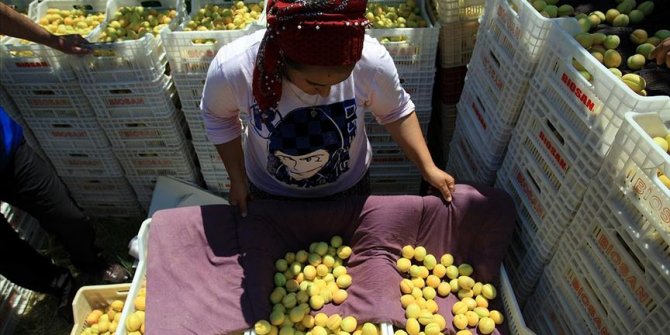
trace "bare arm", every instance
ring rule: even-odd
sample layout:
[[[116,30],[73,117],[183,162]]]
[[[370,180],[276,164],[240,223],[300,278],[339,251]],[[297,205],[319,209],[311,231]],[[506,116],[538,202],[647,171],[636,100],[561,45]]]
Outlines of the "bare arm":
[[[65,53],[74,54],[86,54],[92,51],[85,46],[89,42],[80,35],[65,35],[59,36],[52,34],[25,16],[19,13],[3,3],[0,2],[0,34],[28,40],[54,48]]]
[[[249,195],[248,184],[244,161],[244,157],[242,148],[241,137],[238,137],[229,142],[217,145],[216,146],[218,152],[222,160],[231,181],[231,186],[229,200],[231,205],[239,208],[240,214],[245,218],[247,214],[247,204]]]
[[[424,179],[441,192],[445,200],[451,201],[451,195],[454,190],[455,185],[455,181],[453,177],[437,167],[434,163],[426,144],[415,112],[398,120],[385,125],[386,129],[389,131],[393,138],[401,147],[407,156],[419,169]]]

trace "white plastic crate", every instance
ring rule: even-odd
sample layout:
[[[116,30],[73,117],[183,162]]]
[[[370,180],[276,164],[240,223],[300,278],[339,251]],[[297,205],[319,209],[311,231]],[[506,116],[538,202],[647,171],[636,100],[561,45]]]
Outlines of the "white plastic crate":
[[[421,178],[416,176],[403,176],[391,175],[387,176],[377,175],[373,176],[374,171],[371,168],[370,173],[370,182],[371,194],[378,195],[418,195],[420,190]]]
[[[449,156],[447,162],[447,172],[454,173],[459,180],[468,181],[490,185],[494,183],[497,171],[502,162],[504,154],[486,156],[480,149],[481,144],[476,142],[477,138],[470,135],[472,126],[466,120],[464,116],[459,116],[456,121],[456,128],[449,144]]]
[[[116,200],[77,199],[77,202],[79,206],[83,208],[84,212],[89,216],[95,218],[117,218],[140,219],[146,217],[146,211],[141,208],[136,197]]]
[[[670,131],[668,127],[670,123],[670,108],[663,108],[651,113],[638,114],[632,113],[627,113],[614,141],[611,151],[607,156],[601,172],[609,176],[620,189],[625,197],[627,203],[633,204],[637,209],[655,229],[665,243],[670,243],[670,189],[659,180],[658,172],[670,177],[670,156],[659,147],[651,138],[658,136],[665,137]]]
[[[95,118],[31,118],[26,119],[26,122],[41,145],[42,148],[55,150],[62,149],[97,148],[107,148],[111,145],[104,132]]]
[[[156,183],[158,179],[159,175],[154,175],[148,174],[146,175],[130,175],[126,176],[127,180],[134,190],[137,196],[145,201],[150,201],[153,194]],[[171,174],[170,176],[193,184],[200,185],[201,181],[198,172],[194,170],[189,173],[177,174]]]
[[[518,150],[514,153],[515,157],[509,158],[509,164],[500,168],[509,174],[509,167],[515,163],[521,162],[528,165],[532,162],[533,177],[543,190],[554,189],[543,196],[547,198],[547,205],[558,198],[550,196],[556,193],[565,208],[569,211],[575,210],[578,206],[590,180],[594,176],[586,173],[589,166],[578,156],[574,155],[565,135],[570,131],[562,125],[555,114],[547,114],[542,117],[536,114],[536,108],[542,108],[543,104],[536,105],[529,102],[521,117],[510,142],[510,149],[512,140],[516,141]],[[602,160],[595,160],[598,164],[602,164]],[[571,145],[578,146],[576,142]],[[511,156],[509,150],[507,156]]]
[[[115,14],[121,7],[134,6],[141,6],[159,11],[174,9],[179,13],[176,18],[172,20],[166,29],[174,29],[178,24],[183,5],[182,0],[162,0],[150,1],[128,0],[108,0],[106,4],[106,20],[91,37],[93,53],[80,57],[73,64],[74,71],[82,84],[90,84],[103,83],[153,81],[166,71],[167,60],[164,48],[160,40],[160,35],[147,34],[140,39],[111,42],[98,42],[99,35],[109,24]]]
[[[168,59],[173,74],[199,74],[206,75],[209,65],[220,48],[240,37],[248,35],[265,26],[263,15],[257,24],[251,24],[243,29],[239,30],[195,31],[184,31],[183,29],[187,23],[191,20],[191,16],[189,15],[184,17],[183,21],[180,26],[172,30],[163,30],[161,33],[161,38],[164,44]],[[192,12],[203,7],[207,4],[226,4],[231,5],[235,3],[231,1],[213,0],[207,0],[197,1],[192,1]],[[248,4],[252,3],[256,4],[260,1],[248,1],[243,1]],[[209,43],[196,43],[203,40],[209,40]]]
[[[60,176],[83,177],[115,177],[122,176],[124,171],[112,152],[111,148],[78,148],[76,149],[46,149],[44,150],[54,167]]]
[[[579,327],[584,323],[581,319],[582,316],[577,314],[580,310],[574,310],[566,297],[564,291],[569,283],[558,282],[556,286],[547,274],[544,274],[538,284],[533,295],[528,300],[523,309],[525,320],[529,326],[538,334],[549,335],[569,334],[573,333],[571,327]],[[589,328],[581,328],[581,332],[586,332]],[[577,322],[578,326],[574,326],[575,322]]]
[[[146,176],[173,175],[193,175],[195,170],[193,150],[189,143],[183,143],[181,147],[172,148],[120,149],[114,148],[114,155],[118,158],[126,173],[126,177],[135,176]]]
[[[486,0],[432,0],[433,3],[436,10],[436,14],[441,24],[469,21],[478,19],[483,15],[486,2]]]
[[[570,240],[570,236],[562,240],[558,251],[546,268],[547,274],[552,277],[552,283],[563,282],[569,286],[567,292],[563,292],[563,298],[572,304],[572,309],[585,320],[581,325],[576,319],[571,325],[572,331],[585,333],[587,327],[599,330],[595,333],[607,334],[630,333],[634,321],[631,315],[627,311],[626,302],[621,300],[621,296],[614,291],[618,289],[610,284],[610,280],[594,260],[592,252],[594,246],[586,244],[580,247]]]
[[[396,163],[374,164],[376,163],[371,164],[369,168],[370,176],[375,177],[385,177],[389,176],[406,177],[412,177],[421,178],[421,175],[418,169],[413,162],[409,161],[406,162]]]
[[[507,147],[510,138],[516,122],[516,118],[507,120],[503,117],[505,108],[498,108],[494,105],[490,104],[489,97],[481,88],[476,79],[472,77],[466,82],[460,99],[456,107],[458,116],[461,120],[457,119],[456,123],[462,126],[467,125],[464,132],[473,145],[478,154],[493,168],[497,168],[504,157]],[[519,116],[515,112],[514,116]]]
[[[175,105],[176,95],[171,78],[165,75],[161,75],[158,79],[147,83],[136,82],[97,84],[85,85],[81,87],[88,98],[96,114],[99,119],[118,118],[162,118],[174,114],[176,109]]]
[[[199,112],[201,99],[206,77],[206,73],[187,74],[177,73],[173,72],[173,78],[183,109],[196,110]]]
[[[441,25],[439,40],[439,61],[442,68],[448,68],[465,65],[469,62],[476,43],[476,37],[479,26],[479,19],[483,16],[486,0],[432,0],[435,9],[433,13],[437,16],[436,19]]]
[[[625,113],[632,111],[640,113],[670,110],[670,98],[666,96],[642,97],[633,92],[618,78],[604,67],[567,32],[560,29],[553,29],[546,45],[547,52],[542,57],[531,85],[532,89],[528,99],[540,102],[541,106],[531,109],[543,118],[550,119],[562,138],[565,159],[571,160],[573,165],[578,165],[583,174],[590,177],[595,175],[612,144],[617,131],[622,124]],[[572,64],[573,59],[579,62],[591,75],[593,79],[588,82]]]
[[[391,135],[383,126],[379,125],[375,122],[366,122],[366,132],[368,139],[373,146],[381,144],[395,143]],[[427,121],[420,121],[419,125],[423,134],[425,139],[428,130],[429,122]]]
[[[223,167],[223,163],[213,143],[192,142],[199,161],[202,170],[216,170]]]
[[[649,232],[649,224],[634,206],[628,205],[624,196],[604,174],[595,179],[585,198],[585,202],[569,228],[573,233],[564,238],[570,241],[572,250],[585,250],[590,257],[596,269],[603,274],[604,281],[595,283],[622,302],[624,318],[631,320],[625,327],[632,333],[652,333],[666,322],[670,315],[670,250],[667,242],[660,238],[653,229]]]
[[[31,42],[27,44],[16,37],[5,41],[0,47],[0,81],[6,83],[66,83],[77,79],[72,67],[78,60],[78,56],[66,54],[41,44]],[[46,14],[48,9],[53,8],[66,10],[79,9],[89,12],[105,13],[107,0],[87,0],[83,1],[71,0],[44,0],[33,4],[30,15],[31,19],[36,22]],[[94,32],[90,32],[85,38],[90,39]]]
[[[514,70],[524,73],[527,80],[534,69],[541,54],[545,53],[545,47],[550,31],[556,24],[572,33],[579,32],[579,26],[574,18],[561,18],[551,19],[543,17],[527,0],[488,0],[480,24],[477,40],[480,40],[483,32],[489,33],[508,59],[513,60]]]
[[[416,109],[421,111],[426,110],[430,111],[432,107],[433,89],[435,77],[435,69],[425,71],[407,72],[399,73],[399,80],[401,85],[408,94],[410,94],[411,98],[415,105]]]
[[[409,162],[409,160],[404,153],[399,145],[393,142],[391,143],[378,143],[372,146],[372,157],[371,164],[385,164],[405,162]]]
[[[225,170],[215,171],[210,171],[202,170],[203,178],[207,187],[207,189],[216,193],[224,195],[228,194],[230,189],[230,178]]]
[[[4,87],[0,83],[0,105],[7,114],[13,119],[24,126],[25,122],[14,102],[7,92],[6,92]]]
[[[126,196],[133,195],[133,191],[125,177],[121,176],[115,177],[61,177],[61,178],[75,198],[87,197],[100,199],[117,198],[122,195]]]
[[[78,83],[73,82],[65,84],[56,84],[52,83],[38,84],[17,84],[5,86],[7,93],[11,96],[22,116],[27,119],[32,117],[39,118],[75,118],[79,117],[83,118],[95,116],[92,108]]]
[[[533,70],[529,65],[522,66],[515,57],[506,55],[495,36],[486,31],[480,31],[476,46],[472,57],[469,63],[464,87],[470,86],[480,100],[485,100],[481,102],[497,112],[489,118],[488,123],[495,122],[503,124],[495,127],[513,126],[523,105]],[[464,88],[462,95],[465,94],[466,88]]]
[[[116,118],[102,119],[100,122],[102,128],[107,135],[112,146],[116,148],[154,148],[177,147],[181,146],[186,140],[186,136],[188,133],[188,125],[185,120],[183,114],[178,110],[174,110],[174,113],[161,118]]]
[[[541,260],[535,253],[539,253],[538,248],[533,244],[527,244],[521,241],[525,237],[529,235],[522,227],[526,225],[522,218],[517,219],[517,229],[514,234],[512,243],[505,256],[504,265],[511,270],[508,271],[512,285],[515,287],[516,299],[523,305],[534,291],[539,281],[548,260]]]
[[[366,31],[367,34],[379,40],[383,46],[387,49],[390,55],[393,59],[399,72],[406,73],[435,69],[435,59],[437,52],[437,48],[440,29],[440,23],[433,23],[426,10],[425,0],[418,0],[417,5],[421,10],[421,17],[427,22],[428,26],[424,28],[387,28],[379,29],[373,28]],[[393,0],[389,1],[369,1],[372,2],[383,2],[384,4],[397,5],[405,2],[402,0]],[[391,41],[399,38],[403,40],[398,42]],[[381,42],[385,39],[391,40],[387,42]]]

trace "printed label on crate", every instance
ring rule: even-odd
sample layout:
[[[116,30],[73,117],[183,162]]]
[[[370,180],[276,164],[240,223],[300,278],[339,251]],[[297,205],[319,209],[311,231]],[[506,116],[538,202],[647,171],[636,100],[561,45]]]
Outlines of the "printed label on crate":
[[[619,274],[624,283],[628,286],[642,305],[647,306],[652,303],[651,298],[645,287],[643,278],[639,278],[636,276],[637,272],[634,273],[629,265],[633,266],[637,266],[636,263],[631,261],[629,256],[620,253],[621,247],[615,245],[617,239],[611,239],[600,227],[596,227],[593,232],[593,237],[598,247],[606,257],[611,264]]]
[[[140,106],[145,104],[144,97],[108,97],[103,99],[107,107],[113,107],[126,106],[135,105]]]
[[[63,138],[84,138],[88,137],[88,133],[87,131],[59,130],[53,130],[50,132],[52,136],[58,138],[58,137]]]
[[[35,61],[31,62],[15,62],[15,66],[18,68],[44,68],[51,67],[51,65],[46,61]]]
[[[631,192],[626,192],[635,205],[649,216],[650,221],[656,221],[664,225],[661,228],[667,231],[670,230],[670,204],[667,203],[667,199],[656,184],[638,168],[631,168],[626,175],[625,188]]]
[[[188,49],[182,51],[182,57],[185,58],[189,58],[198,59],[204,62],[208,59],[209,59],[210,63],[213,58],[214,58],[216,54],[216,50],[212,49],[208,49],[204,50],[200,49]]]
[[[568,268],[566,272],[567,277],[569,281],[570,286],[573,290],[579,300],[583,305],[589,316],[598,330],[600,334],[604,335],[609,333],[604,324],[605,320],[600,316],[593,303],[589,294],[587,294],[580,278],[577,277],[573,271],[572,268]]]
[[[31,107],[73,107],[71,100],[67,99],[57,98],[27,98],[26,100]]]
[[[159,137],[160,135],[160,130],[144,129],[142,130],[121,130],[118,132],[121,138],[131,139],[134,138],[152,138]]]
[[[474,113],[477,119],[485,131],[487,129],[487,125],[485,120],[482,115],[477,106],[473,101],[471,105],[471,106]]]
[[[169,159],[142,159],[140,160],[136,160],[134,163],[135,166],[139,168],[143,168],[164,167],[168,167],[173,165],[173,160]]]
[[[587,94],[589,91],[584,88],[577,80],[573,80],[568,73],[563,72],[561,75],[560,81],[577,99],[589,112],[594,114],[598,114],[602,108],[602,104],[598,98]]]
[[[553,159],[556,164],[564,173],[568,171],[570,167],[567,161],[563,157],[561,153],[557,148],[557,147],[552,141],[551,137],[542,127],[538,127],[537,136],[540,141],[549,154]]]
[[[529,184],[528,183],[524,173],[522,171],[518,171],[515,177],[522,191],[526,196],[531,205],[536,213],[541,220],[544,216],[544,211],[542,205]]]
[[[497,14],[498,14],[497,18],[499,18],[504,27],[511,33],[513,37],[517,40],[519,39],[521,34],[521,30],[519,26],[515,21],[513,17],[511,17],[515,14],[508,12],[502,5],[499,5],[497,9]]]
[[[653,183],[653,181],[638,168],[632,168],[628,170],[625,181],[625,189],[629,191],[628,196],[633,198],[632,200],[635,205],[648,215],[648,220],[663,225],[660,228],[667,232],[670,232],[670,205],[659,187]]]
[[[90,159],[78,158],[75,157],[71,158],[67,158],[65,159],[65,163],[71,166],[84,166],[88,167],[97,166],[103,165],[102,164],[101,160],[94,159]]]

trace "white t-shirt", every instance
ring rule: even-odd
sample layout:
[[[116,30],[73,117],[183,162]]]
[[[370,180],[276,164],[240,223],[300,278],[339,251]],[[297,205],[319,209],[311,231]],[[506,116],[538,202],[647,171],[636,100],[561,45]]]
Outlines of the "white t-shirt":
[[[282,81],[282,95],[275,113],[262,113],[257,106],[252,90],[253,71],[257,52],[265,31],[261,30],[231,42],[220,49],[209,68],[201,102],[201,108],[208,137],[215,144],[226,143],[242,135],[247,176],[251,182],[262,190],[275,195],[294,197],[318,197],[331,195],[345,190],[356,184],[365,175],[371,160],[371,147],[365,132],[365,113],[369,110],[380,124],[387,124],[414,112],[415,107],[409,96],[400,85],[396,67],[386,49],[375,39],[366,35],[362,55],[348,79],[331,87],[330,96],[308,95],[286,79]]]

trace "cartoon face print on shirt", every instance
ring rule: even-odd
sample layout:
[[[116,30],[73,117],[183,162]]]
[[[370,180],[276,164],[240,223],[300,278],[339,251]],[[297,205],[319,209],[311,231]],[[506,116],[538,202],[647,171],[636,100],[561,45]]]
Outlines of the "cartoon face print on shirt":
[[[255,130],[266,130],[268,141],[268,157],[267,170],[269,174],[285,184],[308,188],[331,183],[337,180],[341,174],[349,170],[349,151],[352,139],[356,134],[356,113],[355,100],[351,99],[346,101],[327,105],[295,109],[281,118],[276,111],[270,115],[260,113],[256,119],[261,122],[271,120],[276,122],[265,122],[265,126]]]

